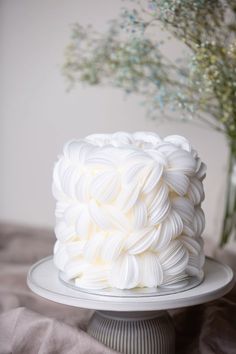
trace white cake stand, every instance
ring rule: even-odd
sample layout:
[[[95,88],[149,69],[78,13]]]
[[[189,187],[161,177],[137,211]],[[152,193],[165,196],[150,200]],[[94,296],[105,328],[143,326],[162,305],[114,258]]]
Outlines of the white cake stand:
[[[234,286],[234,276],[231,268],[207,257],[204,270],[205,276],[203,282],[196,287],[189,290],[168,295],[131,297],[122,297],[97,295],[78,290],[73,289],[64,284],[58,277],[58,271],[53,263],[52,257],[47,257],[33,265],[29,271],[27,281],[28,285],[32,291],[41,296],[55,302],[72,306],[97,310],[94,314],[88,326],[88,333],[109,347],[114,349],[121,353],[136,354],[173,354],[175,351],[175,334],[172,322],[167,310],[172,309],[200,304],[216,299],[226,294]]]

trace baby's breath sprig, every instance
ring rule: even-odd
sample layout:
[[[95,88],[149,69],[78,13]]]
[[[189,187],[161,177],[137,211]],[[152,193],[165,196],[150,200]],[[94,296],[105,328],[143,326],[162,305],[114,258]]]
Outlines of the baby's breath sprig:
[[[73,26],[71,41],[66,51],[66,58],[64,68],[64,73],[71,85],[80,82],[92,85],[108,85],[122,89],[128,94],[135,93],[143,96],[147,109],[148,114],[154,119],[160,116],[168,116],[168,111],[177,110],[181,112],[180,117],[185,120],[194,119],[202,121],[211,127],[225,134],[228,139],[231,152],[230,175],[232,171],[232,161],[236,163],[236,7],[235,0],[151,0],[146,2],[139,0],[124,0],[128,4],[122,10],[119,18],[111,22],[108,31],[104,33],[98,33],[91,27],[84,28],[78,24]],[[160,26],[186,45],[189,54],[185,60],[181,59],[172,61],[163,54],[162,46],[163,42],[159,38],[157,26]],[[230,209],[228,197],[223,231],[222,245],[227,242],[232,232],[236,232],[236,181],[235,184],[235,201],[230,200]],[[161,115],[157,111],[162,111]]]

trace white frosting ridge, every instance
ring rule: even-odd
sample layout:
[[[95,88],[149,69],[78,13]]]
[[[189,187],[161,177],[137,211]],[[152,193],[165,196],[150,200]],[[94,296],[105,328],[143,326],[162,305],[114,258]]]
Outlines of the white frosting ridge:
[[[56,221],[55,232],[57,239],[54,249],[54,261],[56,266],[63,271],[68,279],[74,279],[76,286],[93,289],[98,289],[106,287],[114,287],[122,289],[130,289],[136,287],[153,287],[174,284],[190,275],[200,275],[204,264],[203,243],[201,236],[205,226],[205,220],[201,205],[204,199],[203,180],[206,174],[206,167],[188,141],[183,136],[173,135],[162,139],[156,133],[138,132],[133,134],[119,132],[114,134],[93,134],[82,140],[74,140],[65,144],[63,152],[54,166],[52,191],[56,201]]]

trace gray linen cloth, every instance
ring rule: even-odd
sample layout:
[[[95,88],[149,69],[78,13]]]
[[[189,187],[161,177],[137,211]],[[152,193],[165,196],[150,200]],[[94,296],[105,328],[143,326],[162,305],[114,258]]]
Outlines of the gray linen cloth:
[[[52,230],[39,229],[23,226],[6,224],[2,223],[0,227],[0,354],[32,354],[38,353],[43,354],[86,354],[90,353],[97,354],[111,354],[116,352],[104,346],[86,333],[86,327],[93,311],[68,306],[55,303],[42,298],[33,293],[26,285],[26,277],[30,266],[38,260],[51,254],[55,238]],[[228,295],[218,300],[205,304],[171,312],[176,330],[176,354],[231,354],[236,353],[236,287]]]

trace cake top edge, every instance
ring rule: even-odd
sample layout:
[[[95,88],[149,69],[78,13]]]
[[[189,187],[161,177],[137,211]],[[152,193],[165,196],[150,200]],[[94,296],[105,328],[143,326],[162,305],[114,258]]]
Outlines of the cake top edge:
[[[146,131],[138,131],[133,133],[129,133],[124,131],[120,131],[115,133],[99,134],[93,134],[89,135],[84,138],[80,139],[70,139],[64,146],[64,150],[69,146],[67,145],[82,143],[86,143],[99,148],[113,147],[118,148],[133,148],[141,150],[154,149],[161,145],[173,145],[184,150],[197,154],[195,150],[192,147],[188,139],[181,135],[169,135],[162,138],[157,133]]]

